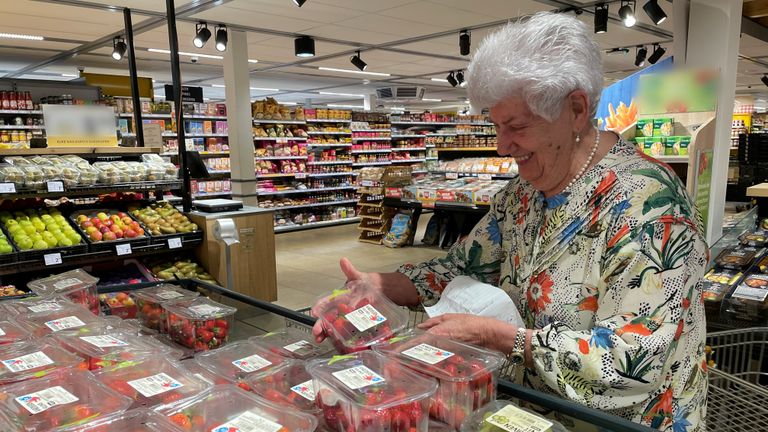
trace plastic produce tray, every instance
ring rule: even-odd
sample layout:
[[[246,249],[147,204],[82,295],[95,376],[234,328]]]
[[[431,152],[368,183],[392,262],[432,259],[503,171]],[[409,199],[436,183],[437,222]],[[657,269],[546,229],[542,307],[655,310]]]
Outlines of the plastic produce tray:
[[[88,244],[88,249],[92,252],[98,252],[115,251],[116,245],[128,243],[133,247],[141,247],[150,245],[150,239],[146,234],[133,238],[125,238],[113,240],[93,242],[85,231],[83,231],[75,219],[80,215],[85,215],[91,218],[101,212],[107,213],[117,211],[123,211],[130,219],[135,220],[128,213],[122,210],[108,209],[91,209],[86,211],[78,211],[71,214],[69,218],[70,222],[85,240]]]

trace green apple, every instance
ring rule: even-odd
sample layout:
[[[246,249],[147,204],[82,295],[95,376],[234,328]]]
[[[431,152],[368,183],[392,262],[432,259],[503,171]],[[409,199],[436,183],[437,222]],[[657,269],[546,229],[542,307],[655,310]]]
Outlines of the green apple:
[[[33,248],[33,241],[28,237],[23,237],[16,240],[17,245],[18,245],[21,250],[29,250]]]
[[[59,245],[63,247],[71,246],[74,244],[73,241],[66,237],[62,237],[64,238],[59,239]]]
[[[45,241],[41,240],[37,241],[35,241],[33,245],[33,249],[38,250],[48,249],[50,247],[49,246]]]
[[[7,243],[0,243],[0,254],[7,254],[13,252],[13,249],[11,245]]]

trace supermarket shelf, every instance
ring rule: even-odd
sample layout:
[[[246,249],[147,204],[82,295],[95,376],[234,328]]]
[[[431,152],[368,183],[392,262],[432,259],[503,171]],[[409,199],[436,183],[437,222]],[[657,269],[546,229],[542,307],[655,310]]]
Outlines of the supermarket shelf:
[[[393,165],[395,163],[421,163],[426,161],[426,159],[424,158],[413,158],[409,159],[393,160],[392,161]]]
[[[45,126],[40,125],[26,126],[0,125],[0,130],[44,130]]]
[[[194,114],[184,114],[184,120],[191,119],[201,119],[220,120],[227,120],[227,116],[222,116]]]
[[[381,219],[382,216],[380,214],[378,215],[362,215],[358,216],[362,219],[365,219],[374,220],[382,223],[386,221],[382,220]]]
[[[381,240],[376,240],[365,238],[358,238],[357,241],[361,242],[374,244],[378,245],[381,244]],[[382,233],[382,235],[386,234],[387,233]]]
[[[391,149],[393,152],[398,151],[426,151],[426,147],[392,147],[392,149]]]
[[[449,133],[451,134],[443,133],[429,133],[424,136],[431,137],[454,137],[458,134],[454,133]]]
[[[456,125],[461,126],[495,126],[494,123],[489,122],[479,123],[474,123],[458,122],[460,123],[455,123]]]
[[[279,226],[274,228],[275,233],[294,231],[318,227],[339,225],[359,222],[360,218],[358,217],[353,217],[349,218],[326,221],[314,222],[299,225]]]
[[[324,148],[346,147],[350,147],[353,145],[350,143],[307,143],[307,147]]]
[[[258,161],[273,160],[287,160],[292,159],[301,160],[305,160],[309,157],[307,156],[270,156],[266,157],[257,157],[254,159]]]
[[[381,202],[375,203],[358,202],[357,206],[366,207],[380,208],[384,205]]]
[[[215,197],[230,196],[232,192],[213,192],[209,193],[203,193],[193,194],[193,198],[202,198]]]
[[[228,137],[228,133],[224,133],[196,134],[189,134],[185,133],[185,137],[189,138],[202,137]],[[164,135],[162,136],[172,136],[170,135],[162,134]],[[177,134],[173,134],[174,137]]]
[[[229,170],[207,170],[208,173],[214,175],[227,174],[231,174],[231,171]]]
[[[360,129],[356,130],[352,130],[353,133],[359,132],[370,133],[378,133],[376,132],[389,133],[390,131],[390,129]]]
[[[306,122],[309,123],[350,123],[353,121],[350,119],[346,120],[336,119],[307,119]]]
[[[453,122],[421,122],[399,121],[390,121],[391,125],[410,125],[415,126],[413,125],[424,126],[454,126],[458,124]]]
[[[356,175],[356,174],[350,171],[345,171],[347,172],[343,172],[321,173],[307,173],[307,177],[328,177],[339,176]]]
[[[297,190],[269,191],[258,191],[257,194],[261,196],[283,195],[290,194],[310,193],[317,192],[326,192],[346,190],[355,190],[356,188],[352,186],[342,186],[338,187],[320,188]]]
[[[0,114],[19,115],[30,115],[43,114],[43,110],[0,110]]]
[[[161,137],[177,137],[177,134],[172,132],[163,132]],[[137,135],[134,133],[129,133],[131,132],[127,133],[121,133],[122,137],[134,137]],[[192,137],[192,135],[186,134],[185,133],[185,137]],[[204,136],[202,135],[194,135],[198,137]]]
[[[495,133],[490,133],[470,132],[460,132],[458,130],[456,135],[461,136],[497,136],[497,134]]]
[[[345,131],[308,131],[306,132],[310,135],[350,135],[353,133],[349,131],[343,132]]]
[[[436,148],[438,152],[443,151],[495,151],[498,149],[495,147],[449,147],[447,148]]]
[[[437,160],[440,158],[436,157],[426,157],[426,160]]]
[[[42,155],[58,155],[77,154],[81,155],[88,154],[111,155],[122,155],[152,153],[161,153],[161,147],[49,147],[47,148],[15,149],[0,149],[0,156],[19,156]]]
[[[338,161],[311,161],[307,162],[308,167],[309,166],[313,166],[334,165],[350,165],[354,162],[353,161],[347,160],[340,160]]]
[[[358,227],[357,229],[361,231],[373,232],[374,233],[381,234],[383,235],[387,233],[386,231],[383,231],[381,227],[376,228],[370,227]]]
[[[224,156],[228,156],[230,155],[229,151],[215,152],[210,152],[204,151],[198,153],[202,156],[209,156],[213,157],[217,156],[220,157]],[[160,156],[178,156],[178,152],[163,152],[165,153],[160,153]]]
[[[255,124],[298,124],[302,125],[306,124],[306,122],[302,120],[276,120],[258,119],[254,119],[253,122]]]
[[[381,162],[368,162],[354,163],[353,166],[355,167],[376,166],[390,165],[393,163],[390,161],[383,161]]]
[[[272,173],[268,174],[257,174],[256,177],[258,179],[272,178],[289,177],[294,177],[296,173]]]
[[[392,135],[391,138],[396,139],[416,138],[422,138],[426,137],[426,135],[422,135],[420,134],[418,135]]]
[[[391,137],[352,137],[353,142],[354,141],[387,141],[391,140]]]
[[[289,206],[273,207],[260,207],[263,208],[273,210],[288,210],[305,208],[320,207],[348,204],[358,202],[354,199],[349,199],[351,200],[346,200],[326,202],[298,205]]]
[[[62,192],[47,192],[47,190],[27,189],[17,188],[17,193],[4,193],[0,194],[0,199],[42,198],[78,197],[87,196],[95,196],[119,192],[167,191],[181,189],[181,182],[178,180],[170,180],[168,181],[136,182],[111,185],[86,186],[67,188]]]
[[[363,150],[353,150],[352,149],[351,154],[360,154],[381,153],[387,153],[391,151],[391,148],[385,148],[387,149],[383,149]]]
[[[429,172],[428,170],[414,170],[410,173],[413,174],[425,174]]]
[[[309,138],[305,137],[256,137],[254,136],[253,140],[256,141],[275,141],[279,140],[292,141],[305,141]]]
[[[164,119],[168,118],[169,119],[172,117],[170,113],[166,114],[157,114],[143,113],[141,114],[142,118],[151,119]],[[134,113],[120,113],[117,115],[121,118],[132,118],[134,117]]]
[[[689,156],[659,156],[654,158],[661,162],[668,163],[676,163],[687,164],[689,161]]]

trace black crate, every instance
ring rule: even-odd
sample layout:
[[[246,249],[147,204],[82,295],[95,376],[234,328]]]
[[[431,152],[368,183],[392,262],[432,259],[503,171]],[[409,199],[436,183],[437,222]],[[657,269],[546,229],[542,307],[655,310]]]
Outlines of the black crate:
[[[150,234],[150,241],[152,245],[164,246],[168,247],[168,240],[174,238],[180,238],[182,242],[182,247],[189,247],[194,246],[202,242],[203,238],[203,232],[199,230],[194,232],[186,233],[164,234],[155,236]],[[145,232],[149,232],[148,231],[145,227]]]

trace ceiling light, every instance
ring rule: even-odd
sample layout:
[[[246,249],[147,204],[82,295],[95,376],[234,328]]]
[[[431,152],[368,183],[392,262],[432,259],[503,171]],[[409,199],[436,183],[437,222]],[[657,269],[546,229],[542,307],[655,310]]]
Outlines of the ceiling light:
[[[228,40],[227,30],[226,25],[221,24],[216,26],[216,44],[215,46],[217,51],[222,52],[226,51]]]
[[[207,27],[207,22],[200,22],[196,24],[196,34],[193,40],[194,46],[198,48],[203,48],[211,36],[211,32]]]
[[[450,72],[446,79],[449,84],[451,84],[452,87],[456,87],[456,86],[458,83],[454,75],[454,72]]]
[[[298,7],[302,7],[306,2],[308,0],[293,0],[293,1]]]
[[[346,69],[333,68],[329,67],[318,67],[318,70],[331,71],[348,73],[361,74],[371,75],[378,76],[383,76],[387,77],[392,75],[387,73],[383,73],[363,71]]]
[[[643,8],[651,20],[657,25],[661,24],[663,22],[667,19],[667,16],[663,9],[659,6],[657,0],[648,0],[643,7]]]
[[[302,36],[295,39],[294,43],[295,49],[295,56],[300,57],[313,57],[315,54],[315,43],[314,39],[308,36]]]
[[[609,17],[609,6],[604,3],[595,6],[594,19],[594,33],[599,34],[607,32],[608,21]]]
[[[431,80],[437,82],[441,82],[448,83],[448,81],[447,79],[439,78],[431,78]]]
[[[248,62],[251,63],[258,63],[258,60],[254,59],[248,59]]]
[[[125,54],[127,50],[127,46],[122,36],[118,36],[113,39],[113,50],[112,55],[113,59],[118,61],[122,59]]]
[[[317,94],[326,95],[342,96],[355,97],[363,98],[366,96],[359,94],[337,93],[335,92],[323,92],[321,91]]]
[[[634,8],[629,4],[635,4],[634,0],[630,1],[622,1],[622,5],[619,11],[619,15],[625,26],[626,27],[633,27],[636,23],[636,18],[634,12]]]
[[[350,58],[350,62],[361,71],[364,71],[367,67],[367,63],[366,63],[361,59],[360,55],[360,51],[357,51],[355,55]]]
[[[666,50],[658,44],[654,44],[654,50],[650,56],[648,58],[648,62],[651,64],[656,64],[659,59],[665,54]]]
[[[424,102],[442,102],[442,99],[423,98],[422,98],[421,101]]]
[[[61,74],[62,77],[75,77],[75,78],[79,76],[75,74]]]
[[[762,78],[761,76],[761,81],[762,81],[764,85],[768,86],[768,77],[765,73]]]
[[[465,87],[466,85],[466,83],[464,79],[464,75],[462,71],[458,71],[455,75],[456,80],[461,87]]]
[[[286,105],[295,106],[299,104],[296,102],[287,102],[279,101],[277,102],[281,105]]]
[[[200,53],[181,52],[181,51],[177,54],[186,56],[195,57],[215,59],[222,60],[223,56],[218,55],[198,54]],[[162,49],[148,48],[147,51],[151,52],[168,54],[172,53],[168,50]]]
[[[225,85],[217,84],[211,84],[211,87],[218,88],[223,88],[227,87]]]
[[[364,109],[364,106],[358,105],[335,104],[328,104],[325,106],[333,108],[341,108],[360,109]]]
[[[41,41],[44,40],[44,37],[35,35],[18,34],[10,33],[0,33],[0,38],[18,39],[29,40]]]
[[[263,91],[272,92],[276,92],[280,91],[279,89],[275,88],[266,88],[254,87],[250,87],[250,90]]]
[[[471,46],[471,34],[466,30],[462,30],[460,33],[459,40],[460,54],[463,56],[469,55]]]
[[[645,64],[645,62],[647,54],[647,50],[644,46],[640,46],[636,53],[635,66],[639,67],[643,67]]]

